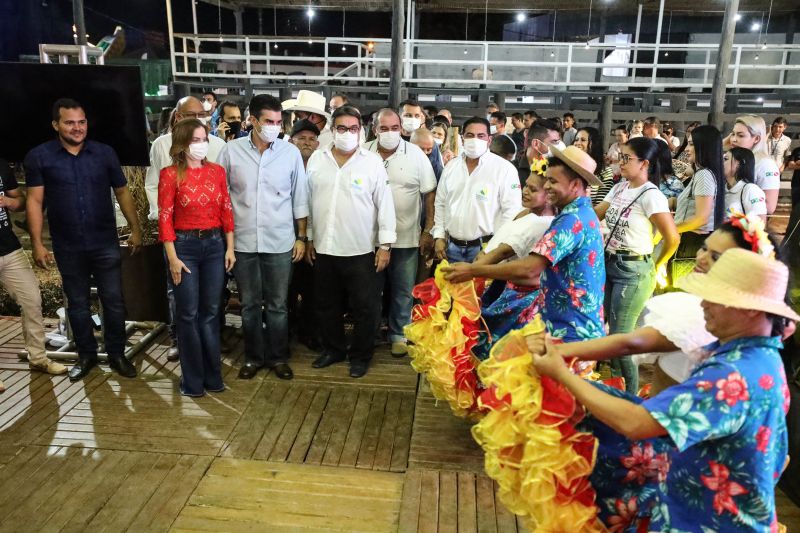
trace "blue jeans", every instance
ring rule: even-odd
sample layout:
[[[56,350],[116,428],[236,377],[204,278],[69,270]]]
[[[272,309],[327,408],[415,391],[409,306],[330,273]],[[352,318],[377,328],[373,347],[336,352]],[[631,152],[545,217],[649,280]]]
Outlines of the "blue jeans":
[[[246,362],[260,367],[269,364],[287,363],[289,356],[289,332],[287,300],[292,268],[292,251],[282,253],[253,253],[237,252],[234,273],[239,289]],[[266,330],[262,325],[266,314]]]
[[[378,287],[387,287],[384,283],[388,275],[389,306],[388,321],[390,342],[405,342],[404,327],[411,323],[411,311],[413,304],[412,292],[416,279],[419,257],[419,248],[394,248],[391,252],[390,262],[387,268],[379,274]]]
[[[636,261],[625,261],[615,254],[608,254],[606,258],[605,310],[609,326],[610,334],[632,332],[635,328],[639,317],[647,301],[651,297],[656,284],[656,275],[654,263],[652,259]],[[627,393],[636,394],[638,390],[638,369],[630,356],[623,356],[611,360],[612,375],[625,377]]]
[[[204,390],[219,391],[224,389],[221,371],[219,314],[221,310],[221,295],[225,279],[224,262],[225,245],[221,234],[203,239],[185,234],[178,234],[174,243],[177,256],[192,273],[182,272],[180,283],[174,286],[176,309],[175,319],[177,331],[179,355],[182,373],[181,393],[193,396],[204,395]]]
[[[119,245],[115,244],[95,250],[79,251],[54,250],[58,268],[62,278],[63,289],[67,299],[67,313],[79,356],[83,358],[96,358],[98,347],[94,336],[92,316],[90,305],[91,279],[97,288],[103,311],[103,323],[105,351],[112,356],[124,355],[126,338],[125,329],[125,307],[122,293],[121,256]]]
[[[449,262],[453,263],[458,262],[465,262],[469,263],[473,262],[481,250],[483,248],[479,245],[465,247],[461,247],[448,240],[446,251],[446,255]]]

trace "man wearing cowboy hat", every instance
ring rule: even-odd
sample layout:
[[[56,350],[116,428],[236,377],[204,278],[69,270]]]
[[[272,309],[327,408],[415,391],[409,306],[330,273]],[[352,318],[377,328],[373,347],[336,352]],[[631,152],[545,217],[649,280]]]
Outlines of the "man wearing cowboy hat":
[[[560,213],[554,220],[545,234],[534,246],[531,254],[519,260],[495,265],[481,265],[465,263],[456,263],[444,269],[446,279],[457,283],[478,277],[513,281],[521,285],[533,285],[539,277],[543,301],[542,313],[549,334],[566,342],[572,342],[604,335],[602,304],[605,273],[602,238],[599,221],[586,194],[589,185],[599,185],[600,181],[594,174],[597,165],[590,156],[576,147],[567,147],[563,151],[551,145],[552,156],[548,160],[545,189],[549,203],[560,209]]]
[[[570,374],[558,349],[549,349],[544,356],[533,355],[535,370],[563,384],[592,415],[587,421],[600,441],[598,464],[590,480],[597,493],[602,519],[608,524],[621,518],[607,515],[606,501],[625,493],[625,506],[632,511],[625,526],[633,530],[649,521],[648,531],[771,531],[776,530],[774,487],[786,464],[788,439],[785,415],[789,407],[789,393],[779,352],[785,319],[796,320],[800,318],[784,301],[788,280],[788,268],[780,262],[737,247],[726,251],[707,273],[693,273],[677,281],[677,287],[701,298],[707,331],[720,340],[706,347],[710,354],[683,383],[677,384],[646,400],[585,381]],[[612,470],[603,467],[643,444],[656,462],[647,461],[654,470],[635,483],[625,484],[637,467]],[[649,439],[646,443],[631,441]]]
[[[318,128],[320,132],[323,132],[330,121],[330,115],[326,110],[326,100],[324,96],[315,92],[306,90],[299,90],[296,98],[282,101],[282,107],[284,111],[293,112],[294,116],[293,122],[304,120],[308,120]],[[320,147],[325,139],[320,137]]]

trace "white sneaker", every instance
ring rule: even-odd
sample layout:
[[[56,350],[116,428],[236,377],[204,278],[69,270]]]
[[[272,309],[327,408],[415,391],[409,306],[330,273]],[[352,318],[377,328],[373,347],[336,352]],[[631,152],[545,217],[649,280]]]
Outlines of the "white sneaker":
[[[391,355],[398,358],[407,355],[408,351],[406,342],[401,341],[391,342]]]
[[[49,374],[54,375],[62,375],[67,373],[67,367],[61,364],[48,359],[44,362],[35,364],[33,363],[29,363],[29,369],[39,371]]]

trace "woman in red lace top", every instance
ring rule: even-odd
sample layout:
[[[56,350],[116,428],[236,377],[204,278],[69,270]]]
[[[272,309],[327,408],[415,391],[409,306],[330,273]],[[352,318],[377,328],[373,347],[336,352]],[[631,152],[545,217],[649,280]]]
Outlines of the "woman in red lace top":
[[[233,246],[234,221],[224,168],[206,160],[208,149],[208,130],[198,119],[187,119],[179,122],[172,128],[172,146],[170,150],[174,165],[161,170],[158,193],[159,217],[159,238],[163,242],[173,283],[176,308],[175,319],[182,376],[180,390],[183,395],[202,396],[206,391],[221,392],[225,388],[222,380],[219,331],[220,327],[221,299],[226,271],[230,272],[235,261]]]

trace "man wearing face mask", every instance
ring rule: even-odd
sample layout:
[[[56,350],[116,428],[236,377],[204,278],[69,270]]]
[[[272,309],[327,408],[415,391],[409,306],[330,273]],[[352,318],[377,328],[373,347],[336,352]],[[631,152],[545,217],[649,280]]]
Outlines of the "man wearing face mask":
[[[218,101],[216,94],[212,91],[207,91],[203,93],[202,102],[203,109],[208,113],[206,120],[201,119],[205,124],[209,125],[212,131],[216,129],[220,118],[219,114]]]
[[[221,120],[214,133],[217,136],[228,142],[235,139],[246,137],[248,134],[242,123],[241,111],[236,103],[229,101],[225,101],[219,107],[221,115]]]
[[[486,108],[486,120],[489,121],[491,117],[492,113],[498,112],[501,111],[498,105],[494,103],[489,103]]]
[[[422,106],[417,102],[413,100],[402,101],[399,107],[399,113],[401,117],[402,132],[401,136],[404,141],[409,141],[412,134],[418,129],[424,125],[426,117]]]
[[[392,356],[401,357],[407,353],[406,340],[402,329],[409,324],[413,298],[411,292],[415,283],[420,253],[427,256],[434,246],[430,231],[433,225],[434,198],[437,182],[428,158],[419,147],[401,139],[401,119],[393,109],[385,108],[377,113],[374,129],[377,139],[364,145],[366,149],[381,156],[387,171],[395,210],[397,239],[392,248],[392,259],[385,272],[388,280],[386,286],[390,294],[390,305],[388,319]],[[424,228],[420,236],[420,201],[424,199],[425,213]]]
[[[149,220],[158,220],[158,189],[160,170],[172,165],[172,158],[169,153],[172,146],[172,135],[171,130],[159,137],[152,143],[150,151],[150,166],[147,170],[145,178],[145,190],[150,208],[148,216]],[[178,101],[175,108],[175,115],[173,124],[185,119],[196,118],[207,124],[209,113],[205,108],[210,106],[207,100],[203,103],[197,97],[187,96]],[[172,342],[167,358],[172,361],[178,360],[177,337],[174,320],[175,311],[174,288],[169,273],[167,273],[167,291],[170,313],[170,324],[169,331]],[[221,151],[225,146],[225,141],[211,134],[208,138],[209,146],[207,160],[211,162],[216,162]]]
[[[356,378],[365,375],[374,352],[375,334],[380,313],[375,272],[382,272],[389,264],[391,248],[397,237],[395,211],[387,174],[382,158],[358,144],[362,115],[352,106],[342,106],[333,114],[334,142],[332,146],[322,147],[311,156],[307,168],[313,229],[310,233],[305,259],[315,267],[315,282],[323,353],[311,364],[316,368],[322,368],[345,360],[348,354],[343,321],[345,296],[349,299],[354,321],[354,330],[349,350],[350,376]]]
[[[231,141],[220,154],[219,161],[227,173],[235,224],[234,245],[236,256],[234,271],[241,297],[246,362],[239,372],[239,379],[252,379],[262,367],[271,368],[280,379],[291,379],[293,374],[289,364],[289,332],[287,300],[293,262],[303,259],[307,240],[306,223],[309,212],[307,182],[302,157],[296,146],[278,137],[282,121],[280,101],[271,95],[261,94],[253,97],[249,105],[252,131],[248,137]],[[266,316],[266,330],[261,324]]]
[[[452,262],[472,262],[483,246],[503,224],[513,219],[521,210],[521,189],[519,177],[513,164],[488,151],[490,125],[484,118],[473,117],[464,122],[463,133],[464,149],[462,155],[450,161],[445,168],[437,188],[435,203],[435,222],[432,234],[435,240],[435,254],[437,259],[447,259]]]

